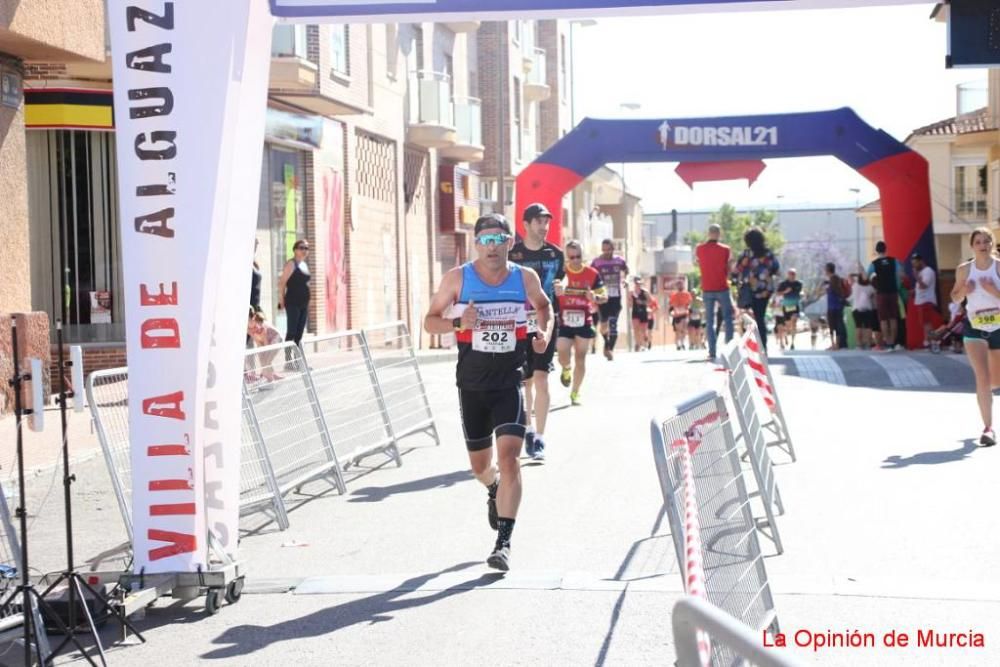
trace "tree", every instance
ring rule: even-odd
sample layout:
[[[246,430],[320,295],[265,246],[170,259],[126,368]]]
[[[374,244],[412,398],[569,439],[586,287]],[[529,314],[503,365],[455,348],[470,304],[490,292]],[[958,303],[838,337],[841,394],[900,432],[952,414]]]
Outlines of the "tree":
[[[796,268],[798,277],[803,284],[803,295],[807,297],[806,301],[811,301],[826,279],[825,274],[825,264],[831,261],[835,264],[840,275],[850,267],[850,260],[845,256],[835,235],[828,232],[821,232],[805,240],[789,244],[785,249],[780,259],[783,269]]]
[[[727,203],[722,205],[719,211],[712,213],[709,218],[709,224],[718,224],[722,230],[721,241],[740,253],[745,246],[743,238],[746,231],[754,226],[760,227],[764,232],[768,247],[777,254],[785,244],[785,240],[781,231],[775,221],[775,213],[761,209],[750,213],[738,213],[733,205]],[[704,241],[708,233],[701,231],[691,231],[685,237],[685,243],[693,246]]]
[[[768,248],[777,255],[785,244],[784,236],[775,221],[775,213],[761,209],[750,213],[738,213],[733,205],[727,203],[722,205],[718,211],[711,214],[709,218],[709,224],[718,224],[722,231],[721,241],[731,247],[736,255],[745,248],[743,237],[746,231],[755,225],[763,230]],[[693,246],[706,240],[708,232],[692,231],[684,236],[684,243]],[[696,266],[694,270],[688,274],[689,285],[700,288],[700,269]]]

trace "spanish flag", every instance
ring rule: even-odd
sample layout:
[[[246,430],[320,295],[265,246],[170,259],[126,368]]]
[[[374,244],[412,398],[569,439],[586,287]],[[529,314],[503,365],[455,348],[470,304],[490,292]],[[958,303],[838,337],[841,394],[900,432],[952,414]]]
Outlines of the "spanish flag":
[[[65,88],[49,88],[45,89],[24,89],[26,129],[60,129],[103,130],[110,131],[114,129],[113,108],[113,95],[111,90],[96,90]]]

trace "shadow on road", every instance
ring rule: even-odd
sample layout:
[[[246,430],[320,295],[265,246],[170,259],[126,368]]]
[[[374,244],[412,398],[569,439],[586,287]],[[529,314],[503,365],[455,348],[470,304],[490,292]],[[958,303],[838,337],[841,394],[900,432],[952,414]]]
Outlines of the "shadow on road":
[[[914,465],[931,465],[961,461],[969,457],[978,447],[974,439],[966,439],[960,448],[954,450],[923,452],[904,457],[897,455],[888,456],[881,467],[885,469],[899,469]]]
[[[650,532],[650,536],[634,542],[620,565],[613,579],[617,581],[624,581],[628,582],[662,575],[660,573],[642,575],[644,576],[627,577],[626,574],[640,550],[648,542],[657,538],[661,538],[669,534],[659,534],[661,523],[665,517],[666,507],[662,506],[657,516]],[[606,661],[611,644],[612,639],[620,619],[621,613],[628,590],[628,585],[626,584],[619,596],[612,611],[609,626],[597,658],[595,662],[595,667],[603,667]]]
[[[420,492],[435,489],[451,487],[458,483],[473,480],[474,478],[470,470],[466,469],[387,486],[372,486],[356,489],[350,493],[349,503],[364,502],[379,502],[391,496],[406,493]]]
[[[443,574],[459,571],[482,564],[479,562],[465,562],[438,572],[413,577],[394,589],[364,598],[320,610],[308,615],[269,626],[244,625],[228,628],[213,643],[223,645],[202,655],[202,659],[221,659],[247,655],[279,642],[326,635],[356,624],[371,624],[393,620],[392,613],[433,603],[460,593],[486,586],[502,578],[502,573],[483,574],[449,588],[419,597],[410,597],[398,599]]]

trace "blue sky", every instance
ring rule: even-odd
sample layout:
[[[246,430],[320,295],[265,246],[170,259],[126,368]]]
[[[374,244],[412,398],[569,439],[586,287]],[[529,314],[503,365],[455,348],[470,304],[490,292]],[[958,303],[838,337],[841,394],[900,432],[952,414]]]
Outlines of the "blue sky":
[[[850,106],[866,121],[903,141],[912,129],[956,115],[956,84],[985,81],[985,69],[944,69],[947,37],[945,25],[929,19],[932,3],[914,5],[844,9],[707,13],[599,20],[595,27],[574,26],[576,117],[690,117],[811,111]],[[692,192],[673,172],[674,165],[627,165],[624,172],[630,188],[642,197],[645,211],[712,209],[727,201],[741,207],[795,207],[863,203],[877,197],[877,190],[864,178],[832,157],[772,160],[752,188],[744,181],[696,184]],[[622,109],[621,103],[639,103],[639,110]]]

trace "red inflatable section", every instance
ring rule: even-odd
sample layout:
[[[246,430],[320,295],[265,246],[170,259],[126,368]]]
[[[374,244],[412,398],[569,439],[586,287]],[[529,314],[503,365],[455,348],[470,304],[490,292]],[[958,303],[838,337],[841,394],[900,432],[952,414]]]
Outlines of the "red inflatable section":
[[[905,262],[911,253],[916,249],[921,237],[927,229],[932,217],[927,161],[916,152],[910,151],[886,158],[857,170],[879,188],[884,232],[889,254]]]
[[[547,238],[549,242],[559,246],[563,246],[562,229],[563,196],[584,180],[584,177],[571,170],[549,164],[531,163],[517,176],[515,202],[516,226],[517,233],[523,236],[525,232],[521,217],[525,208],[532,203],[543,203],[553,215]]]
[[[928,227],[926,221],[932,221],[927,161],[915,152],[907,152],[883,159],[859,170],[861,174],[877,185],[879,189],[885,239],[889,254],[908,265],[910,255],[916,250],[921,239]],[[910,349],[921,349],[925,337],[913,303],[913,286],[909,285],[905,319],[905,333],[906,347]]]

